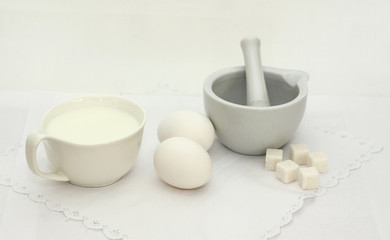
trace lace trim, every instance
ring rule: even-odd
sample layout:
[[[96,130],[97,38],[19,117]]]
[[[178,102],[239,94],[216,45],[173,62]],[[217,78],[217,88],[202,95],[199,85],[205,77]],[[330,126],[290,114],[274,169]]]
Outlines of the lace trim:
[[[276,236],[280,234],[282,228],[292,222],[295,213],[302,209],[306,200],[325,196],[329,190],[338,186],[341,181],[346,179],[350,176],[352,172],[357,170],[361,168],[363,163],[367,162],[371,160],[373,156],[373,154],[377,154],[383,150],[383,146],[379,144],[375,144],[365,139],[353,136],[347,132],[343,131],[337,131],[332,129],[326,128],[319,128],[318,130],[328,134],[331,134],[341,138],[348,139],[352,141],[355,141],[361,145],[365,145],[365,150],[356,156],[353,161],[349,162],[346,167],[341,170],[337,173],[322,187],[318,189],[308,193],[301,194],[294,203],[290,206],[285,214],[281,218],[279,224],[270,229],[261,236],[260,240],[265,240]]]
[[[30,191],[26,186],[13,181],[11,177],[0,174],[0,184],[1,186],[10,188],[15,193],[27,196],[30,200],[36,203],[43,204],[47,209],[51,211],[56,212],[63,214],[65,218],[76,221],[80,221],[88,229],[101,231],[107,239],[112,240],[124,240],[128,239],[128,236],[117,229],[109,227],[108,225],[104,224],[97,220],[88,217],[83,215],[80,211],[70,209],[61,205],[61,203],[53,201],[46,199],[44,195]],[[14,145],[5,150],[0,150],[0,162],[9,161],[11,156],[16,153],[25,145]]]
[[[338,131],[327,128],[320,128],[319,131],[356,142],[365,147],[363,151],[355,157],[353,161],[349,162],[347,166],[334,175],[324,186],[314,191],[306,193],[300,195],[281,218],[279,223],[264,233],[260,238],[261,240],[265,240],[276,236],[281,233],[282,228],[292,222],[295,213],[302,209],[307,199],[313,199],[324,196],[333,188],[337,187],[341,181],[349,177],[352,172],[361,168],[363,163],[370,161],[373,157],[373,155],[383,151],[383,146],[378,144],[373,143],[365,139],[353,136],[347,132],[343,131]],[[107,239],[112,240],[129,239],[127,235],[122,233],[119,229],[109,227],[108,225],[104,224],[97,220],[86,217],[81,212],[64,207],[58,202],[54,202],[47,199],[41,194],[32,192],[25,186],[13,181],[12,178],[0,174],[0,186],[9,187],[15,193],[27,196],[31,201],[45,205],[46,208],[51,211],[61,213],[65,218],[76,221],[80,221],[88,229],[101,231]],[[5,161],[13,154],[15,154],[24,145],[14,145],[5,150],[0,151],[0,162]]]

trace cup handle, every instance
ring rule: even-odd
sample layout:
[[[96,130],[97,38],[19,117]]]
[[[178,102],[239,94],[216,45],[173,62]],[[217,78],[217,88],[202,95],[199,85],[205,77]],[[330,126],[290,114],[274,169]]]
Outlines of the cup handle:
[[[26,158],[27,163],[31,171],[35,174],[39,176],[50,180],[61,181],[69,181],[70,179],[60,171],[51,173],[43,172],[39,169],[36,159],[36,154],[38,146],[40,143],[42,141],[49,138],[47,135],[42,133],[38,131],[33,131],[27,137],[25,150]]]

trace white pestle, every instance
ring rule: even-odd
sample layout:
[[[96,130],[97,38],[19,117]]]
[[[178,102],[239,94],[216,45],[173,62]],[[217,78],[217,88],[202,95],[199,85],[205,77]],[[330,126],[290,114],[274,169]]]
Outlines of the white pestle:
[[[247,37],[242,39],[240,44],[242,49],[245,64],[246,80],[246,90],[247,98],[246,98],[248,106],[265,107],[270,106],[267,89],[266,87],[261,59],[260,54],[260,40],[256,37]]]

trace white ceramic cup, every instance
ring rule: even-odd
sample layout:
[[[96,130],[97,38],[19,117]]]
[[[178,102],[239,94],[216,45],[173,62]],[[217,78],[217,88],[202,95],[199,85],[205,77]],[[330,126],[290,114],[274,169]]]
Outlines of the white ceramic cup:
[[[99,95],[89,95],[70,99],[54,107],[46,113],[41,122],[41,128],[29,134],[26,141],[26,160],[31,171],[38,176],[51,180],[60,181],[68,181],[75,185],[87,187],[97,187],[109,185],[117,181],[131,170],[136,160],[141,144],[146,117],[146,113],[143,107],[131,100],[119,96]],[[53,133],[49,128],[56,128],[54,121],[59,118],[72,111],[83,111],[88,108],[93,109],[103,109],[111,111],[120,111],[121,114],[129,114],[134,121],[132,129],[126,128],[122,131],[118,131],[118,127],[116,123],[109,121],[103,122],[102,117],[96,117],[95,121],[91,121],[97,129],[91,133],[98,134],[104,130],[110,134],[111,128],[123,134],[105,139],[104,136],[98,142],[79,142],[76,136],[75,139],[62,137]],[[48,159],[53,167],[57,171],[51,172],[44,172],[39,169],[37,162],[36,156],[38,145],[43,141]],[[109,114],[104,116],[104,119],[111,117],[116,114]],[[127,121],[122,119],[122,125],[126,127]],[[77,121],[81,119],[73,115],[72,119]],[[89,118],[96,116],[86,113]]]

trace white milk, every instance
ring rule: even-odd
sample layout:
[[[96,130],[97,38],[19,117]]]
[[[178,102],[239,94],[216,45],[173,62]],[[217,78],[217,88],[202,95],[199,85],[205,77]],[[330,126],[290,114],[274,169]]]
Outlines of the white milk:
[[[50,121],[46,129],[47,129],[48,134],[64,140],[79,144],[95,144],[109,142],[127,136],[138,128],[140,124],[134,116],[124,111],[119,110],[106,107],[87,107],[79,109],[73,110],[60,115]]]

